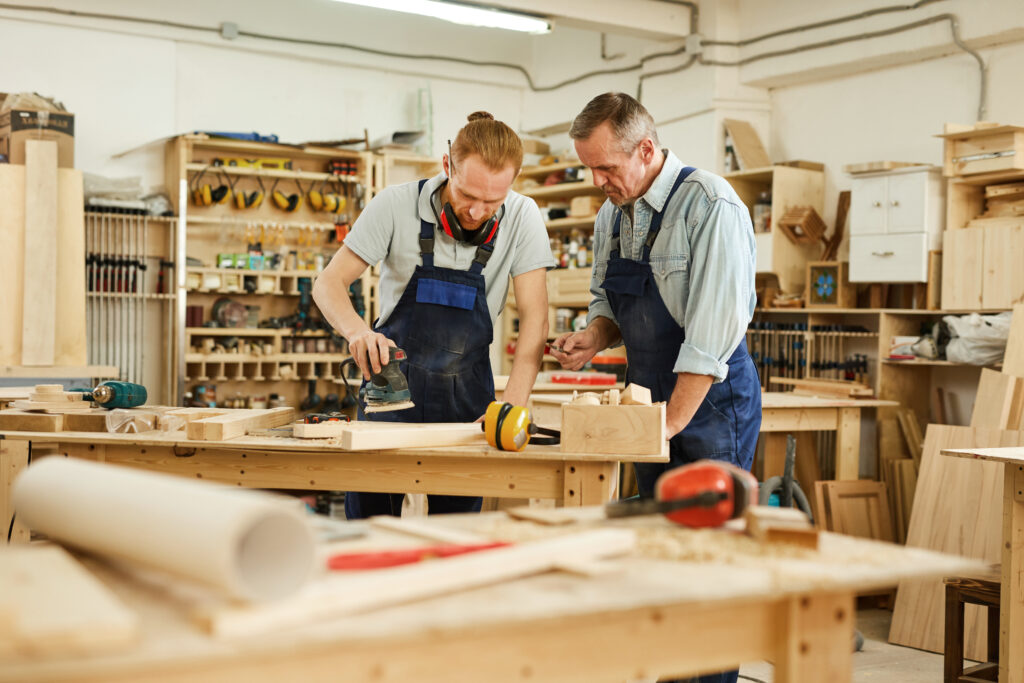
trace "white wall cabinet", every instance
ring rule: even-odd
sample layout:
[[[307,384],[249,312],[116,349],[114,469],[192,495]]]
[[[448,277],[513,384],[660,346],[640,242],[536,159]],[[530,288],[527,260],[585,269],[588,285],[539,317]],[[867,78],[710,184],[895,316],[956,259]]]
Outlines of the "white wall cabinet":
[[[944,189],[940,169],[927,167],[910,167],[890,172],[854,177],[852,184],[850,227],[850,282],[926,282],[928,278],[928,251],[940,250],[944,219]]]

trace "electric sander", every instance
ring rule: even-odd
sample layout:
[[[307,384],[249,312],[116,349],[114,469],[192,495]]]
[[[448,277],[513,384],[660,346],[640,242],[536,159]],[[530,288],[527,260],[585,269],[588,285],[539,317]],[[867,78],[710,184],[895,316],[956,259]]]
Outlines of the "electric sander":
[[[407,380],[398,363],[407,359],[406,351],[396,347],[390,347],[389,362],[382,366],[380,373],[372,373],[369,381],[359,390],[358,395],[364,406],[363,413],[369,413],[401,410],[414,407]],[[353,395],[346,371],[346,366],[358,367],[354,358],[349,358],[341,364],[341,374],[344,379],[348,393]]]

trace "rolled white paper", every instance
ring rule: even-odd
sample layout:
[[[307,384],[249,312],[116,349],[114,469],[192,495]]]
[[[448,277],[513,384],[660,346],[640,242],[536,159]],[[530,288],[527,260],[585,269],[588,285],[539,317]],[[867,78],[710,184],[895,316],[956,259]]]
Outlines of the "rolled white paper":
[[[307,582],[314,568],[314,538],[301,513],[266,494],[118,466],[53,456],[34,461],[14,482],[13,499],[17,517],[31,529],[46,534],[49,538],[95,553],[131,561],[191,578],[224,591],[233,597],[251,601],[273,600],[295,593]]]

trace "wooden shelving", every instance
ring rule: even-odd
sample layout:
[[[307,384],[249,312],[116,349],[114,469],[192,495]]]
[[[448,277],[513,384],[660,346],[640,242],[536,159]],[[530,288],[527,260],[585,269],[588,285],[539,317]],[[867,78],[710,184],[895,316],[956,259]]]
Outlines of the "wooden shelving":
[[[206,173],[214,175],[221,173],[234,176],[247,177],[258,177],[280,179],[296,179],[317,182],[346,183],[359,183],[359,179],[353,176],[339,176],[324,172],[313,172],[297,170],[256,168],[223,166],[217,166],[201,163],[187,163],[185,167],[189,173]]]
[[[575,217],[571,216],[563,218],[546,221],[545,225],[549,232],[585,228],[593,229],[596,218],[596,214],[591,216]]]
[[[545,186],[530,187],[519,190],[520,194],[531,198],[548,200],[557,199],[565,199],[585,195],[602,195],[603,191],[595,186],[590,180],[584,180]]]

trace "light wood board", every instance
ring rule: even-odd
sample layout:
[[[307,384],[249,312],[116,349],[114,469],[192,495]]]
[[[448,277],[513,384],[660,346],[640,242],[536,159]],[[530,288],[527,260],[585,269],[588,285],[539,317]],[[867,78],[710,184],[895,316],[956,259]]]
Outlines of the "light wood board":
[[[1012,315],[1011,326],[1002,368],[1003,372],[1019,377],[1024,377],[1024,304],[1014,306]]]
[[[190,421],[187,426],[187,434],[190,439],[213,441],[223,441],[245,436],[249,430],[274,428],[290,423],[294,418],[293,408],[282,407],[269,409],[255,409],[225,410],[223,414]]]
[[[907,546],[934,550],[995,563],[1001,560],[1003,466],[995,463],[978,463],[941,456],[942,449],[1024,445],[1024,432],[976,429],[969,427],[928,425],[907,538]],[[940,580],[902,582],[898,591],[889,637],[891,643],[939,652],[943,651],[944,589]],[[965,657],[981,661],[986,655],[986,620],[979,608],[968,606],[965,613]]]
[[[815,483],[815,490],[820,518],[819,527],[831,531],[857,537],[892,542],[893,538],[893,530],[885,484],[881,482],[871,481],[823,481]]]
[[[79,654],[122,649],[131,644],[136,637],[137,621],[135,614],[121,603],[115,595],[59,546],[44,545],[40,546],[16,546],[0,552],[0,612],[0,665],[5,658],[16,656],[45,656]]]
[[[764,168],[772,165],[771,160],[758,135],[751,124],[745,121],[733,119],[725,119],[723,122],[733,142],[733,147],[742,170],[746,170]]]
[[[1024,379],[986,368],[982,368],[970,426],[978,428],[1019,430],[1024,429]]]
[[[25,207],[24,268],[26,279],[23,291],[24,303],[22,325],[22,349],[21,364],[26,365],[55,365],[55,341],[57,322],[57,253],[60,244],[57,223],[57,143],[53,141],[26,140],[25,191],[23,199]]]
[[[293,437],[302,439],[329,438],[339,439],[338,446],[345,450],[366,450],[473,445],[484,442],[484,434],[480,423],[407,423],[362,421],[347,423],[338,421],[315,424],[296,423],[293,427]]]
[[[665,403],[660,403],[653,405],[623,405],[615,406],[562,404],[561,448],[562,452],[583,452],[630,455],[651,455],[661,453],[665,448]]]
[[[984,277],[983,266],[983,233],[979,228],[947,229],[943,234],[943,250],[941,304],[947,309],[978,309],[982,307],[982,291]]]

